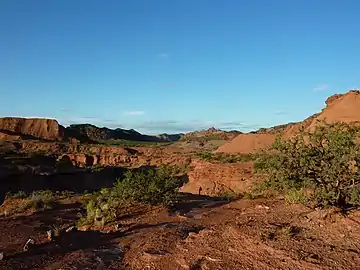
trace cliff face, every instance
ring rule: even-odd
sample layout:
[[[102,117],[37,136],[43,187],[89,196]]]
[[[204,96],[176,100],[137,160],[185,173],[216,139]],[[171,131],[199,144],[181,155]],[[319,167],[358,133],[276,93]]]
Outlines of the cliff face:
[[[19,136],[27,138],[41,139],[50,140],[61,140],[64,136],[64,128],[55,120],[51,119],[29,118],[22,118],[6,117],[4,118],[0,118],[0,131],[2,134],[6,134],[10,136]]]

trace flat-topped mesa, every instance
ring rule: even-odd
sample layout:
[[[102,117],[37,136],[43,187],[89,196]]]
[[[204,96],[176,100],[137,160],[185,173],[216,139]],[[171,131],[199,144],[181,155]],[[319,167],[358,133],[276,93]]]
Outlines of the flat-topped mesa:
[[[0,132],[7,134],[33,138],[35,139],[56,140],[61,140],[64,136],[64,129],[56,120],[52,119],[31,118],[9,117],[0,118]]]

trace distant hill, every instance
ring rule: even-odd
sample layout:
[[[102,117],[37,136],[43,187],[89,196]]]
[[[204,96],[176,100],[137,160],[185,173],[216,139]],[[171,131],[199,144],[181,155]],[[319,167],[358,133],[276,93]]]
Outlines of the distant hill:
[[[91,124],[75,124],[70,126],[66,128],[65,133],[67,137],[75,138],[81,141],[91,141],[96,142],[112,140],[120,140],[143,141],[150,141],[159,142],[163,140],[155,136],[144,135],[132,129],[128,130],[119,128],[113,129],[102,127],[101,128]]]
[[[191,132],[184,134],[179,141],[205,140],[203,141],[214,140],[231,140],[237,136],[238,135],[243,133],[235,130],[231,131],[226,131],[218,129],[217,129],[213,127],[206,130],[197,131]]]
[[[133,129],[128,130],[119,128],[113,129],[104,127],[100,127],[90,124],[75,124],[65,128],[53,119],[29,118],[5,117],[0,119],[0,140],[25,139],[37,139],[53,141],[64,141],[76,139],[81,142],[102,142],[112,140],[123,140],[147,142],[171,142],[179,140],[183,134],[162,134],[154,136],[142,134]]]

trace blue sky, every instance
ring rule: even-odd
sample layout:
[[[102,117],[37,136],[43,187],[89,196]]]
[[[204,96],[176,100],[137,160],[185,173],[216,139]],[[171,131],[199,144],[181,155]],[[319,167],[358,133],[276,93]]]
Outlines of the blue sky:
[[[301,120],[320,110],[329,95],[346,92],[351,88],[360,88],[360,1],[356,0],[188,0],[109,0],[105,1],[79,0],[50,1],[46,0],[12,0],[0,2],[0,116],[48,117],[58,119],[61,124],[89,122],[101,126],[133,128],[146,133],[180,132],[211,127],[247,131],[260,127]]]

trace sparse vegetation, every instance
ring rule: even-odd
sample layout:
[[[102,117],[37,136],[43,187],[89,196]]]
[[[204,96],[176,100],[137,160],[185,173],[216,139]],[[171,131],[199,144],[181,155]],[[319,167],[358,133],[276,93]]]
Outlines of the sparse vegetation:
[[[275,190],[285,193],[285,198],[288,202],[309,203],[319,206],[333,205],[343,207],[350,204],[360,206],[360,146],[356,142],[359,134],[359,128],[354,126],[343,123],[337,123],[329,124],[322,122],[310,133],[302,130],[301,133],[291,140],[282,140],[278,137],[270,150],[273,155],[260,156],[256,161],[255,169],[266,177],[266,180],[257,187],[260,190]],[[305,192],[307,190],[311,192]]]
[[[29,195],[22,191],[18,192],[14,194],[8,194],[9,197],[21,200],[17,204],[6,210],[6,215],[11,215],[24,212],[28,210],[37,211],[41,211],[54,208],[58,203],[59,196],[50,191],[46,190],[37,191],[33,192]]]
[[[285,192],[284,201],[290,204],[308,204],[310,199],[305,189],[290,189]]]
[[[22,199],[27,197],[29,195],[25,193],[27,192],[21,191],[19,191],[15,193],[11,193],[11,192],[7,194],[7,196],[13,198],[18,199]]]
[[[94,165],[90,168],[91,170],[91,171],[95,172],[99,172],[103,170],[105,168],[99,164],[96,164]]]
[[[260,231],[260,238],[262,241],[266,241],[270,240],[271,241],[279,239],[280,237],[287,238],[293,238],[297,236],[301,233],[302,229],[302,228],[288,224],[283,224],[279,223],[281,224],[272,224],[272,226],[262,231]]]
[[[242,198],[244,199],[248,199],[251,200],[255,199],[259,197],[258,195],[252,192],[246,192],[242,194]]]
[[[253,154],[238,154],[218,153],[202,152],[200,153],[196,153],[195,156],[202,159],[210,162],[227,163],[247,162],[253,160],[257,159],[257,155]]]
[[[290,225],[283,227],[281,230],[281,235],[285,237],[290,238],[294,237],[300,233],[301,232],[301,228],[295,226]]]
[[[144,141],[136,141],[126,140],[122,140],[118,139],[120,140],[113,140],[99,141],[99,143],[107,145],[115,146],[130,147],[145,147],[143,146],[150,147],[154,147],[167,146],[172,144],[174,142],[164,142]]]
[[[220,134],[213,134],[215,135],[199,136],[187,136],[181,139],[182,141],[191,142],[202,142],[204,143],[215,140],[224,140],[224,136]]]
[[[233,201],[240,198],[241,196],[241,195],[231,190],[226,190],[219,192],[216,196],[217,198],[222,200]]]
[[[118,180],[112,188],[104,188],[97,194],[88,200],[85,206],[86,210],[86,215],[79,220],[79,225],[88,224],[103,225],[115,219],[121,206],[137,203],[154,205],[161,204],[166,205],[177,199],[178,189],[182,186],[182,182],[179,176],[177,176],[178,172],[174,166],[164,166],[159,168],[137,171],[136,172],[130,171],[127,172],[124,179]]]
[[[31,209],[35,211],[43,210],[48,209],[52,209],[56,204],[56,198],[52,192],[48,191],[44,190],[46,191],[39,191],[33,192],[27,201],[25,201],[24,206],[24,210]]]
[[[10,192],[5,195],[9,198],[18,199],[29,199],[34,198],[39,196],[42,197],[53,197],[57,199],[57,200],[62,199],[70,198],[70,197],[74,196],[75,193],[74,192],[65,190],[66,191],[58,191],[54,192],[47,190],[33,191],[35,192],[28,193],[22,190],[21,190],[14,193]]]
[[[13,153],[16,151],[16,147],[15,149],[14,144],[10,143],[9,143],[5,141],[0,140],[0,158],[4,156],[4,155],[8,155]]]

